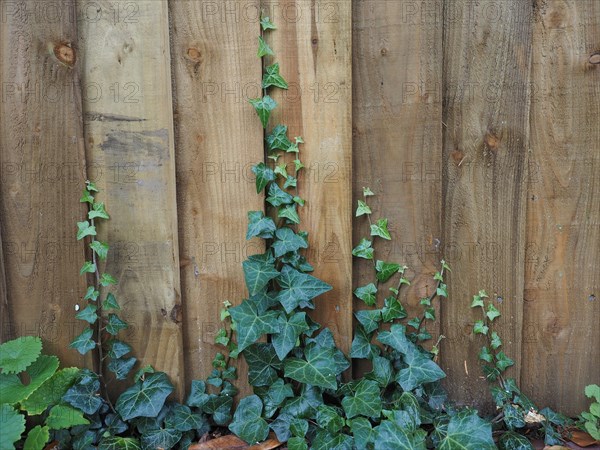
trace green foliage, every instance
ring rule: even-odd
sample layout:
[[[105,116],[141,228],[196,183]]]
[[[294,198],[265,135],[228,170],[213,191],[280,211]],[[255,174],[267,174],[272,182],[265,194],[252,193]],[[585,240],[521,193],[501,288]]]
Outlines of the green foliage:
[[[0,345],[0,365],[3,374],[6,374],[22,372],[38,358],[42,349],[42,343],[40,338],[31,336],[27,336],[6,342]]]
[[[589,407],[589,411],[585,411],[580,414],[579,427],[588,433],[596,440],[600,440],[600,386],[593,384],[585,387],[585,395],[589,398],[593,400]]]

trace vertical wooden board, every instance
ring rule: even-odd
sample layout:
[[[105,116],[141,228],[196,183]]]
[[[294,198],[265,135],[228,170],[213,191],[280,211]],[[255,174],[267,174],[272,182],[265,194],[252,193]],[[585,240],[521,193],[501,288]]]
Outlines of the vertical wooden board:
[[[182,311],[179,274],[174,146],[169,40],[168,8],[165,0],[153,0],[115,3],[106,1],[95,2],[97,9],[90,8],[89,2],[83,0],[78,3],[78,13],[82,19],[79,45],[83,54],[83,79],[85,131],[90,178],[96,181],[101,191],[97,198],[105,202],[112,219],[99,225],[99,238],[112,246],[105,269],[119,280],[115,293],[123,308],[122,314],[132,327],[123,336],[134,348],[133,353],[141,363],[167,372],[181,396],[184,386],[182,335]]]
[[[401,299],[410,315],[423,314],[418,299],[431,295],[436,286],[432,276],[439,267],[441,232],[441,172],[442,102],[441,93],[442,71],[442,5],[435,1],[420,2],[375,0],[354,3],[353,100],[353,184],[354,204],[363,197],[363,186],[370,186],[377,196],[368,199],[374,213],[373,218],[388,217],[392,242],[387,242],[375,237],[376,258],[410,266],[405,275],[411,280],[411,286],[403,289]],[[355,258],[354,265],[355,288],[374,281],[374,271],[370,261]],[[370,233],[368,221],[363,217],[355,220],[353,241],[355,245]],[[439,334],[439,320],[426,328],[434,337]],[[355,300],[355,308],[365,307],[363,301]],[[379,289],[388,291],[386,285]],[[395,278],[391,285],[399,281]]]
[[[263,211],[264,197],[257,194],[251,167],[264,159],[262,128],[253,109],[246,99],[260,96],[261,64],[256,55],[256,37],[259,33],[258,2],[207,2],[171,1],[173,70],[175,86],[175,106],[180,246],[182,262],[181,270],[184,305],[186,371],[189,378],[206,378],[212,370],[211,364],[215,354],[224,350],[213,342],[220,325],[220,311],[226,299],[237,305],[248,295],[241,263],[250,255],[264,252],[264,244],[257,239],[246,241],[247,211]],[[249,392],[246,366],[240,361],[237,367],[242,394]]]
[[[80,59],[75,46],[77,38],[76,22],[72,20],[73,1],[56,3],[51,11],[44,9],[44,3],[33,1],[1,3],[2,21],[0,32],[0,83],[1,89],[0,116],[0,214],[2,218],[2,240],[10,314],[1,318],[9,321],[15,336],[38,335],[42,337],[45,351],[59,356],[64,365],[83,365],[89,361],[67,346],[79,332],[80,323],[74,317],[75,307],[85,289],[85,279],[78,274],[84,259],[83,246],[76,241],[76,224],[86,213],[79,200],[84,178],[84,156],[78,71]]]
[[[600,67],[597,56],[600,33],[600,3],[594,0],[536,2],[533,43],[531,130],[531,178],[528,191],[527,240],[522,374],[521,383],[524,391],[540,405],[548,406],[570,415],[576,415],[590,403],[583,395],[585,385],[600,382],[600,273],[600,178]]]
[[[271,117],[270,128],[280,123],[288,126],[288,136],[301,136],[306,144],[300,144],[300,158],[305,166],[298,179],[299,195],[306,200],[306,205],[299,210],[301,222],[299,229],[308,231],[310,249],[306,256],[315,269],[313,275],[332,285],[333,290],[315,299],[316,309],[310,316],[322,325],[330,328],[339,347],[345,352],[349,351],[352,338],[352,221],[352,181],[351,100],[352,90],[352,65],[351,3],[343,1],[276,0],[261,3],[265,14],[273,20],[278,29],[268,33],[265,38],[275,53],[275,57],[265,57],[264,64],[280,63],[281,73],[291,86],[287,91],[273,90],[272,96],[279,105]]]
[[[470,310],[471,296],[483,288],[489,293],[493,304],[502,312],[502,318],[495,321],[494,326],[503,339],[503,351],[516,362],[506,375],[518,379],[521,368],[521,339],[524,275],[526,194],[528,177],[528,115],[532,3],[511,0],[506,2],[484,1],[447,1],[444,6],[444,124],[443,173],[443,245],[452,269],[449,279],[449,299],[443,306],[443,335],[455,337],[442,345],[442,367],[448,375],[447,387],[455,400],[480,407],[491,406],[487,383],[481,372],[477,355],[483,344],[481,336],[471,337],[472,323],[481,318],[481,311]]]
[[[0,216],[0,318],[0,342],[4,342],[16,337],[13,330],[14,326],[11,319],[12,315],[10,311],[10,305],[8,301],[8,295],[6,279],[5,265],[2,244],[2,221]]]

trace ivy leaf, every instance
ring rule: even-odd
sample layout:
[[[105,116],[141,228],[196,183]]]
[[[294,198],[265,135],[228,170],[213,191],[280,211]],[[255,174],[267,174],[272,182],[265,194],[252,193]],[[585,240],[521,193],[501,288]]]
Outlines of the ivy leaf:
[[[98,202],[99,203],[94,203],[92,204],[92,208],[93,209],[88,212],[88,218],[91,220],[97,218],[105,219],[109,219],[110,218],[107,212],[106,212],[104,203]]]
[[[275,86],[284,89],[288,89],[288,84],[285,80],[280,74],[279,64],[275,63],[265,68],[266,72],[263,76],[262,84],[262,88],[265,89],[271,86]]]
[[[267,202],[276,207],[284,205],[289,205],[293,203],[293,196],[286,192],[281,189],[276,183],[272,183],[269,187],[268,197],[266,199]]]
[[[352,255],[356,257],[372,260],[374,255],[374,250],[372,247],[372,241],[366,240],[368,239],[363,238],[358,245],[352,251]]]
[[[94,203],[94,198],[87,189],[84,189],[82,195],[82,196],[80,199],[80,203],[87,203],[85,202],[92,204]]]
[[[54,430],[68,428],[78,425],[86,425],[90,423],[88,420],[83,417],[83,412],[70,406],[64,405],[55,405],[50,410],[46,422],[49,428]]]
[[[91,225],[88,221],[84,221],[82,222],[78,222],[77,225],[78,229],[77,236],[77,240],[81,240],[87,236],[95,236],[97,235],[96,231],[95,226]]]
[[[495,350],[499,348],[502,344],[502,342],[500,336],[496,333],[498,332],[493,331],[491,334],[491,340],[490,344],[493,350],[494,349]]]
[[[264,40],[261,36],[258,37],[259,45],[257,55],[260,58],[267,55],[274,55],[273,51]]]
[[[384,306],[381,311],[382,315],[382,320],[385,322],[391,322],[396,319],[401,319],[407,317],[407,313],[402,304],[395,297],[391,296],[384,299]]]
[[[185,432],[202,428],[206,422],[205,418],[200,413],[194,413],[188,406],[179,404],[174,404],[168,416],[165,420],[165,427],[174,429],[180,432]]]
[[[263,398],[263,402],[265,410],[265,417],[269,418],[273,416],[279,406],[288,398],[294,397],[294,393],[290,384],[285,383],[283,379],[280,378],[270,385],[267,392]]]
[[[244,272],[246,285],[251,296],[259,294],[268,284],[270,280],[276,278],[279,274],[274,265],[274,261],[269,253],[250,256],[247,260],[242,263]]]
[[[191,389],[190,394],[187,399],[186,404],[191,407],[195,407],[202,408],[209,399],[209,396],[206,392],[206,382],[199,380],[193,380],[191,384]]]
[[[503,433],[498,442],[498,446],[500,450],[534,450],[534,448],[529,440],[524,436],[516,432],[512,431],[508,431]]]
[[[277,372],[282,367],[282,363],[279,359],[272,344],[262,343],[256,343],[247,348],[244,352],[244,356],[249,368],[248,381],[252,386],[268,386],[272,384],[279,378]]]
[[[112,339],[108,341],[108,356],[111,358],[116,359],[120,358],[125,355],[132,351],[132,347],[128,344],[122,341],[116,339]]]
[[[253,237],[257,236],[264,239],[271,239],[276,229],[276,225],[270,217],[265,217],[263,211],[248,211],[248,228],[246,236],[247,241]]]
[[[21,434],[25,431],[25,415],[19,414],[11,405],[2,403],[4,404],[0,404],[0,429],[2,430],[0,433],[0,449],[4,450],[13,449],[15,448],[13,444],[21,438]]]
[[[482,334],[487,335],[489,328],[483,321],[480,320],[474,323],[473,330],[474,334]]]
[[[382,318],[380,310],[360,310],[355,313],[355,316],[362,326],[363,326],[366,333],[370,333],[375,330],[379,327],[379,323]]]
[[[490,303],[488,306],[487,310],[486,315],[491,322],[493,322],[495,318],[499,317],[501,314],[498,310],[497,308],[496,308]]]
[[[274,311],[269,311],[259,314],[255,305],[248,301],[244,301],[239,305],[229,309],[231,316],[236,323],[237,329],[237,335],[238,351],[242,351],[255,342],[264,334],[269,333],[276,333],[279,331],[278,312]]]
[[[485,361],[492,364],[494,356],[493,355],[490,351],[488,347],[484,346],[480,351],[478,355],[479,359]]]
[[[472,410],[463,410],[450,418],[444,438],[440,443],[438,447],[439,450],[460,450],[465,449],[492,450],[496,449],[492,436],[491,423],[479,418],[476,411]]]
[[[257,193],[259,193],[266,187],[268,183],[275,180],[275,175],[272,169],[267,167],[264,162],[260,162],[252,167],[252,171],[256,177],[256,181],[255,179]]]
[[[406,326],[399,324],[395,324],[391,326],[389,331],[383,331],[379,333],[377,338],[382,344],[387,345],[391,347],[395,350],[403,354],[407,354],[414,346],[408,339],[406,335]]]
[[[101,286],[106,287],[110,285],[115,285],[117,284],[117,280],[111,275],[103,272],[99,281]]]
[[[83,320],[91,324],[95,323],[98,318],[98,315],[96,314],[97,306],[92,304],[89,304],[82,310],[77,313],[75,317],[80,320]]]
[[[90,192],[99,192],[98,188],[96,187],[95,183],[88,180],[86,180],[86,190]]]
[[[484,302],[481,296],[477,295],[474,295],[473,298],[471,305],[471,308],[479,307],[483,308],[484,306]]]
[[[80,335],[75,338],[73,342],[68,347],[76,349],[79,353],[83,355],[96,347],[96,342],[92,338],[93,334],[93,330],[90,328],[86,328]]]
[[[383,388],[387,387],[393,380],[394,372],[390,361],[386,357],[375,356],[372,361],[373,365],[373,370],[366,375],[365,378],[371,379],[375,381]]]
[[[322,404],[317,409],[316,420],[319,426],[323,429],[331,433],[338,433],[343,427],[345,423],[344,419],[340,415],[336,409],[330,406]]]
[[[388,219],[379,219],[376,223],[371,225],[371,236],[378,236],[386,240],[391,240],[391,236],[388,230]]]
[[[291,229],[287,227],[284,227],[277,230],[275,234],[277,238],[272,245],[275,257],[279,257],[285,254],[285,253],[297,251],[301,248],[307,248],[308,244],[305,239],[298,235]]]
[[[271,112],[276,108],[277,104],[270,96],[266,95],[263,98],[249,99],[250,104],[254,107],[260,119],[263,128],[266,128],[270,117]]]
[[[302,437],[297,437],[295,436],[290,438],[287,442],[287,446],[288,450],[308,450],[308,446],[305,439]]]
[[[84,297],[84,300],[88,300],[88,299],[92,301],[96,301],[99,295],[99,291],[95,290],[95,287],[93,286],[89,286]]]
[[[436,295],[438,296],[447,298],[448,294],[447,293],[447,285],[443,283],[440,283],[436,290]]]
[[[47,426],[42,427],[39,424],[32,429],[28,432],[27,437],[25,441],[23,449],[26,450],[42,450],[49,439],[49,430]],[[4,446],[0,446],[1,448],[5,448]]]
[[[102,306],[103,309],[109,309],[120,310],[121,308],[116,299],[113,293],[108,293],[106,299],[103,301]]]
[[[115,374],[116,379],[120,380],[124,380],[133,368],[138,360],[134,357],[127,358],[122,358],[112,359],[108,364],[108,369]]]
[[[350,427],[354,438],[354,442],[357,448],[368,448],[369,444],[374,443],[376,434],[373,429],[371,424],[369,420],[363,417],[358,417],[350,422]]]
[[[507,356],[503,351],[500,351],[496,356],[496,366],[500,371],[504,371],[509,367],[513,365],[514,365],[514,361]]]
[[[375,441],[375,450],[386,450],[390,449],[405,450],[426,450],[425,441],[425,432],[421,430],[414,431],[407,427],[404,427],[395,422],[388,420],[384,420],[379,426],[375,428],[376,436]]]
[[[291,223],[296,224],[300,224],[300,219],[297,212],[296,204],[293,204],[280,207],[278,211],[278,218],[285,218]]]
[[[365,198],[369,196],[373,196],[375,195],[369,187],[363,187],[363,195]]]
[[[241,400],[234,415],[233,422],[229,425],[228,429],[249,444],[256,444],[266,439],[269,432],[269,427],[266,421],[261,417],[263,408],[263,404],[257,395],[251,395]]]
[[[171,428],[160,428],[148,431],[148,432],[141,435],[141,444],[143,449],[172,449],[180,440],[183,433]]]
[[[314,386],[337,390],[336,370],[332,368],[332,363],[334,356],[334,349],[321,347],[313,342],[305,347],[305,354],[306,360],[298,358],[287,358],[284,364],[285,376],[301,383],[305,383]]]
[[[28,415],[35,415],[43,413],[49,406],[59,403],[61,399],[66,393],[69,388],[74,384],[80,372],[80,369],[72,367],[60,370],[54,373],[51,378],[46,381],[25,400],[21,404],[21,409],[27,411]]]
[[[100,382],[96,379],[90,379],[85,382],[81,381],[70,388],[63,397],[63,400],[72,406],[90,415],[95,413],[102,405],[102,399],[97,395],[100,388]]]
[[[343,433],[331,433],[322,429],[317,431],[317,432],[311,446],[311,450],[353,450],[353,438]]]
[[[405,355],[405,361],[409,366],[400,370],[397,377],[397,381],[405,391],[410,391],[423,384],[437,381],[445,377],[446,375],[437,364],[414,347]]]
[[[298,271],[285,264],[277,281],[281,289],[276,299],[281,303],[288,314],[298,307],[302,302],[307,302],[320,295],[333,289],[330,285],[310,275]]]
[[[348,419],[350,419],[359,415],[370,417],[377,419],[381,413],[382,405],[380,392],[380,388],[377,382],[372,380],[362,379],[356,386],[353,395],[345,396],[342,400],[342,406]]]
[[[122,330],[128,328],[128,324],[122,320],[115,314],[108,314],[108,322],[105,329],[110,334],[114,336],[118,334]]]
[[[94,240],[94,241],[90,243],[90,247],[98,256],[101,260],[106,260],[109,248],[108,244],[104,243],[100,241]]]
[[[162,372],[156,372],[147,376],[144,381],[139,381],[134,385],[121,394],[115,405],[117,411],[125,421],[138,417],[155,417],[161,409],[167,397],[174,389],[172,385],[169,381],[166,374]]]
[[[358,298],[362,300],[366,305],[371,306],[376,306],[376,299],[377,287],[373,283],[369,283],[369,284],[358,288],[354,291],[354,295]]]
[[[265,17],[261,17],[260,23],[263,30],[264,31],[268,30],[269,29],[277,29],[277,27],[271,22],[269,17],[267,16]]]
[[[0,366],[3,374],[18,373],[23,371],[37,359],[41,353],[42,347],[42,342],[39,337],[29,336],[25,336],[4,343],[0,345]]]
[[[288,175],[284,184],[284,189],[293,188],[297,187],[297,179],[294,177]],[[305,200],[298,196],[293,196],[293,201],[297,204],[301,206],[304,206],[305,202]]]
[[[377,259],[375,268],[377,273],[376,274],[377,279],[382,282],[388,281],[394,274],[399,272],[401,267],[399,264],[386,262]]]
[[[358,200],[358,207],[357,207],[355,216],[358,217],[367,214],[371,214],[372,212],[370,208],[364,201],[360,200]]]
[[[133,438],[127,438],[116,436],[103,437],[99,444],[98,450],[141,450],[141,446],[138,440]]]
[[[86,273],[94,273],[96,270],[96,265],[89,261],[85,261],[80,270],[80,275],[82,275]]]
[[[278,326],[279,330],[272,338],[272,342],[275,350],[280,360],[283,360],[295,346],[300,335],[309,328],[306,322],[306,313],[304,312],[294,313],[291,317],[286,318],[285,314],[280,314],[278,320]]]
[[[372,352],[370,341],[370,336],[367,334],[362,326],[358,325],[355,329],[355,333],[354,338],[351,345],[351,350],[350,354],[351,358],[369,358]]]

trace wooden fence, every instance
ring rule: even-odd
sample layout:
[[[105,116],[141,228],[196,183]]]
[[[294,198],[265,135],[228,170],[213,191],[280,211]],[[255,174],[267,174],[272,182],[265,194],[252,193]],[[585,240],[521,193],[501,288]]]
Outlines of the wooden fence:
[[[584,408],[583,387],[600,379],[600,2],[596,0],[240,0],[236,1],[180,0],[3,0],[0,4],[0,241],[1,339],[28,334],[43,336],[47,351],[58,354],[65,365],[91,364],[66,347],[82,327],[73,317],[86,285],[78,274],[85,250],[75,239],[75,223],[85,215],[78,198],[86,177],[97,181],[112,218],[99,232],[113,246],[106,269],[120,280],[117,290],[132,328],[127,335],[141,361],[167,371],[181,394],[190,380],[209,373],[222,301],[238,302],[246,295],[240,262],[261,249],[259,241],[245,242],[246,211],[263,209],[263,199],[255,194],[250,166],[263,158],[263,132],[247,98],[260,95],[261,60],[256,57],[259,9],[267,11],[279,28],[268,37],[291,89],[275,94],[280,105],[271,123],[288,123],[291,136],[303,135],[305,172],[300,189],[308,204],[302,213],[303,229],[309,230],[315,274],[336,288],[317,301],[316,320],[331,327],[340,346],[348,351],[352,336],[353,288],[371,278],[371,267],[351,258],[351,246],[369,231],[363,220],[352,220],[352,204],[367,185],[375,191],[374,212],[390,219],[393,242],[379,248],[380,257],[409,265],[412,284],[402,299],[414,313],[420,297],[431,294],[434,271],[443,257],[450,263],[449,298],[439,307],[435,336],[442,334],[441,361],[453,397],[463,403],[489,407],[490,400],[476,360],[480,344],[469,335],[476,315],[469,310],[471,296],[482,288],[491,293],[503,315],[499,325],[506,352],[517,362],[509,373],[536,402],[574,414]]]

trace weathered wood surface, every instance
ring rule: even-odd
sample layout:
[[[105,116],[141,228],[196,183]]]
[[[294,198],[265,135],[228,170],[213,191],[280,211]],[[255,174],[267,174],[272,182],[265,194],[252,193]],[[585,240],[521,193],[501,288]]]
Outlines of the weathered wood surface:
[[[259,22],[245,16],[239,8],[230,10],[222,3],[205,4],[201,2],[171,1],[173,70],[175,85],[175,113],[177,156],[178,201],[182,284],[184,304],[186,371],[189,379],[205,378],[212,369],[211,363],[216,353],[223,349],[213,343],[215,334],[221,326],[219,313],[226,299],[237,305],[247,294],[241,263],[250,255],[264,252],[264,244],[258,240],[246,241],[247,210],[264,210],[264,198],[256,193],[251,166],[264,159],[263,136],[259,120],[247,99],[260,96],[261,64],[256,55]],[[247,379],[246,370],[240,362],[237,373],[241,381]],[[258,2],[243,2],[250,11],[258,11]]]
[[[441,234],[441,174],[442,100],[441,95],[442,67],[442,44],[441,9],[438,2],[430,1],[420,4],[403,2],[374,1],[354,3],[353,100],[353,187],[354,207],[358,199],[363,199],[363,186],[370,186],[377,196],[367,199],[373,210],[373,219],[388,217],[392,242],[387,242],[375,237],[376,258],[409,266],[405,276],[411,280],[411,287],[404,287],[400,299],[411,316],[423,313],[418,299],[430,296],[435,287],[432,276],[439,267]],[[356,259],[354,263],[354,289],[375,280],[371,261]],[[353,241],[355,245],[364,237],[369,236],[369,222],[363,217],[354,222]],[[439,321],[426,328],[435,338],[439,333]],[[365,306],[361,300],[355,299],[355,309]],[[379,291],[386,291],[389,285],[381,285]],[[395,278],[389,284],[394,285],[399,281]]]
[[[447,389],[458,402],[479,406],[490,405],[486,379],[482,378],[477,355],[482,345],[481,336],[474,338],[470,335],[473,321],[480,319],[481,311],[470,311],[471,297],[484,288],[502,313],[502,318],[496,320],[504,342],[503,349],[516,362],[506,375],[519,379],[521,372],[521,350],[522,338],[526,202],[528,176],[529,86],[531,52],[532,4],[528,2],[510,0],[502,3],[501,12],[497,12],[499,2],[483,1],[476,3],[464,1],[446,2],[444,10],[444,113],[443,180],[443,242],[445,255],[452,267],[449,282],[449,300],[442,306],[443,333],[452,336],[442,344],[442,367],[448,375]]]
[[[600,37],[600,3],[594,0],[537,2],[534,21],[532,83],[534,89],[531,107],[530,177],[527,202],[527,247],[525,271],[525,306],[523,330],[522,388],[539,403],[572,414],[577,414],[588,405],[582,393],[585,385],[600,382],[600,271],[600,122],[600,65],[593,64]]]
[[[11,306],[8,299],[8,293],[6,281],[5,265],[4,260],[2,244],[2,219],[0,216],[0,342],[4,342],[16,337],[14,331],[14,324],[12,323],[10,310]]]
[[[102,192],[97,197],[105,202],[112,220],[99,225],[99,239],[109,242],[112,248],[105,269],[119,280],[115,293],[123,308],[123,316],[132,326],[125,334],[139,360],[169,374],[180,395],[184,389],[182,334],[182,312],[179,271],[175,170],[168,15],[166,0],[140,1],[126,3],[96,2],[103,11],[119,10],[118,16],[103,14],[96,20],[81,21],[79,46],[81,51],[84,100],[85,134],[89,177],[96,181]],[[90,9],[87,1],[78,4],[82,17]]]
[[[315,269],[312,274],[333,286],[333,290],[315,299],[316,309],[311,315],[319,324],[330,328],[339,347],[345,351],[349,351],[352,338],[352,263],[351,258],[352,240],[352,146],[351,135],[352,57],[351,2],[297,1],[263,1],[265,12],[276,24],[277,30],[267,35],[266,39],[275,53],[275,58],[266,57],[264,64],[280,63],[282,74],[291,87],[285,92],[274,90],[273,98],[280,104],[271,117],[271,127],[281,123],[287,125],[289,137],[302,136],[305,142],[300,147],[300,158],[305,167],[298,177],[299,194],[307,203],[299,212],[301,220],[300,229],[309,232],[310,250],[306,256]]]
[[[0,165],[1,169],[0,198],[0,214],[2,218],[2,242],[7,283],[7,295],[10,303],[9,314],[2,316],[2,321],[8,321],[15,336],[36,335],[43,337],[45,351],[59,355],[64,365],[83,365],[87,361],[67,346],[80,331],[74,308],[85,289],[85,279],[79,276],[79,270],[84,260],[83,246],[76,242],[76,224],[86,213],[79,201],[85,166],[81,114],[80,88],[77,68],[80,63],[75,47],[77,40],[76,22],[69,20],[68,12],[75,5],[69,1],[58,3],[53,20],[43,14],[33,21],[27,13],[34,11],[40,2],[26,1],[2,4],[2,21],[0,29],[0,84],[2,97],[0,103]]]

